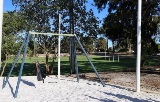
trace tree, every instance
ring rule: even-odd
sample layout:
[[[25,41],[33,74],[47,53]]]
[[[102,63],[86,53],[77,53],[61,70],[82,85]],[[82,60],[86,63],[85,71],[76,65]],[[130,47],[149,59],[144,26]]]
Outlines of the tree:
[[[61,52],[64,53],[69,53],[70,48],[69,47],[70,43],[69,45],[70,41],[69,43],[69,37],[64,37],[61,41]]]
[[[41,32],[47,32],[52,31],[50,32],[58,33],[58,15],[60,12],[61,16],[61,23],[62,21],[61,28],[61,32],[64,33],[71,33],[70,25],[71,21],[74,21],[74,25],[73,27],[74,33],[83,37],[83,35],[94,36],[96,37],[98,35],[98,31],[99,27],[98,28],[99,22],[96,17],[95,17],[92,10],[91,10],[87,12],[85,2],[86,4],[86,0],[71,0],[73,4],[72,6],[70,1],[69,3],[68,0],[62,0],[64,1],[58,0],[49,0],[51,1],[45,0],[41,0],[37,1],[33,0],[28,1],[24,0],[18,1],[20,0],[13,0],[13,4],[20,7],[20,9],[19,13],[23,14],[25,17],[29,28],[27,29]],[[73,9],[73,14],[69,14],[71,13],[70,9]],[[73,16],[72,20],[68,17]]]
[[[107,45],[106,46],[106,50],[108,53],[109,55],[109,52],[108,45],[109,47],[108,42],[109,38],[108,37],[106,34],[106,28],[102,26],[101,26],[99,30],[99,34],[102,34],[104,38],[106,35],[106,41]]]
[[[95,1],[95,5],[101,10],[105,8],[106,4],[110,5],[109,6],[108,10],[109,14],[106,18],[105,16],[104,24],[103,24],[106,29],[106,33],[114,42],[115,40],[119,42],[119,44],[125,40],[126,38],[128,49],[131,48],[131,45],[134,45],[132,46],[136,53],[136,36],[137,18],[137,1],[131,0],[116,1],[102,0],[96,1],[98,0],[93,0]],[[149,50],[147,51],[143,49],[152,49],[152,47],[154,47],[155,44],[151,44],[153,41],[152,37],[155,33],[156,35],[156,24],[152,23],[152,16],[153,14],[157,14],[159,13],[158,9],[160,8],[159,6],[159,2],[158,0],[152,1],[154,0],[147,0],[142,2],[142,34],[142,56],[144,56],[148,54],[153,54],[147,52],[151,50]],[[155,49],[153,52],[156,51]],[[147,44],[148,46],[145,45]],[[152,45],[150,46],[148,45]]]
[[[10,55],[15,55],[18,51],[20,47],[21,41],[20,43],[18,38],[17,40],[18,32],[19,34],[22,30],[23,32],[23,27],[22,25],[23,21],[20,16],[19,16],[14,12],[9,12],[2,14],[4,15],[3,18],[3,30],[2,35],[3,33],[2,48],[2,60],[5,60],[5,65],[4,63],[3,69],[1,73],[1,77],[3,75],[5,68],[5,67],[7,64],[8,58],[9,60]]]
[[[28,30],[40,32],[49,32],[58,33],[58,29],[59,25],[58,26],[59,20],[58,16],[60,12],[61,16],[61,23],[62,21],[61,28],[61,33],[74,33],[78,35],[79,37],[83,37],[83,35],[93,36],[97,36],[98,34],[97,30],[98,26],[98,22],[97,18],[93,15],[93,11],[91,9],[88,13],[86,10],[86,5],[85,7],[86,0],[70,0],[70,2],[67,1],[69,0],[37,0],[12,0],[14,5],[19,6],[20,8],[19,13],[23,14],[26,20],[26,23],[28,27],[27,31]],[[38,35],[38,40],[39,46],[40,46],[44,49],[44,53],[46,53],[48,51],[50,51],[49,48],[56,48],[57,41],[55,36],[48,36],[40,35],[39,37]],[[72,37],[72,41],[71,44],[74,44],[74,41]],[[72,53],[74,52],[73,50]]]
[[[152,22],[156,24],[157,24],[157,35],[156,33],[153,39],[155,39],[156,44],[158,42],[159,44],[160,40],[160,15],[153,15],[152,18]]]
[[[93,43],[95,42],[94,38],[92,38],[87,36],[80,39],[80,41],[81,41],[84,48],[87,53],[90,53],[95,51],[96,47]],[[81,48],[80,48],[78,44],[78,49],[83,52]]]
[[[104,52],[104,50],[105,52],[107,48],[107,44],[106,39],[105,39],[101,37],[101,38],[98,39],[97,48],[98,52],[99,50]]]

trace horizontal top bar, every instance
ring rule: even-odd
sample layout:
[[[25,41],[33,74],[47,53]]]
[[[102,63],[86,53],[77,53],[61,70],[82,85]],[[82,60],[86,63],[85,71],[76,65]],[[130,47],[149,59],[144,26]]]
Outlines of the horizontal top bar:
[[[30,31],[29,33],[32,34],[38,34],[47,35],[51,35],[64,36],[75,36],[75,34],[62,34],[50,33],[45,33],[33,32]]]

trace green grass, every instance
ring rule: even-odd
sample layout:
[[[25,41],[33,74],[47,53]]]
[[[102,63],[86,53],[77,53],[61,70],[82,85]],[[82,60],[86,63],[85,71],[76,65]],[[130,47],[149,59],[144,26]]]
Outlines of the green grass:
[[[127,68],[133,68],[134,70],[136,63],[136,59],[134,58],[121,58],[119,63],[118,61],[117,63],[117,59],[115,59],[115,62],[109,61],[107,57],[106,61],[104,57],[96,56],[92,56],[94,55],[90,56],[89,56],[93,64],[96,68],[98,72],[118,71],[125,71],[129,69]],[[45,66],[44,61],[45,63],[45,58],[26,58],[23,71],[23,76],[29,76],[36,75],[35,68],[35,64],[32,63],[36,60],[37,60],[41,63],[41,67],[45,70]],[[78,63],[79,73],[87,73],[94,72],[94,71],[86,57],[82,55],[78,55],[77,57]],[[61,57],[61,74],[69,74],[70,70],[70,68],[69,57]],[[21,59],[19,59],[13,71],[12,72],[11,76],[16,76],[18,75],[21,64]],[[14,60],[12,58],[7,65],[5,71],[4,75],[2,76],[7,76],[10,69]],[[57,69],[58,65],[57,60],[56,58],[53,71],[56,76],[57,73]],[[51,60],[48,61],[51,63]]]

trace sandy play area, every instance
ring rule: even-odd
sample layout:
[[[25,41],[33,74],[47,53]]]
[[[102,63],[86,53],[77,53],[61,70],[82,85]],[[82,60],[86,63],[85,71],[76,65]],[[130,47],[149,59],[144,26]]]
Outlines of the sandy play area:
[[[13,96],[15,92],[18,77],[10,77],[9,81],[4,89],[0,88],[0,102],[116,102],[142,102],[146,101],[151,102],[159,102],[160,100],[160,94],[143,92],[137,93],[130,89],[121,86],[110,84],[106,84],[106,87],[102,87],[101,83],[80,79],[80,80],[79,84],[76,80],[76,78],[70,77],[61,76],[61,79],[59,79],[55,76],[46,77],[44,84],[42,81],[37,81],[37,80],[36,76],[22,76],[18,94],[17,98],[14,98]],[[3,79],[1,76],[0,81],[0,82],[1,87],[3,83]]]

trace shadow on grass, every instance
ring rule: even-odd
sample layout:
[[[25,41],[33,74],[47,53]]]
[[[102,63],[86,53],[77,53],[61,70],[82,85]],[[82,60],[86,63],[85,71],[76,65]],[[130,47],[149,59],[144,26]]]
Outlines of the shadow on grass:
[[[34,65],[31,63],[25,63],[23,69],[22,75],[25,76],[33,76],[34,75],[35,77],[36,74],[35,65]],[[17,63],[13,70],[11,74],[11,77],[16,76],[20,75],[19,74],[21,63]],[[6,66],[5,71],[3,75],[4,76],[8,76],[8,74],[12,65],[11,63],[10,63]]]
[[[136,61],[134,58],[123,58],[125,59],[121,59],[120,62],[110,62],[107,60],[102,60],[104,61],[100,60],[101,61],[97,60],[93,60],[92,62],[95,67],[96,68],[98,72],[102,72],[113,71],[113,72],[118,71],[128,71],[128,68],[133,69],[135,69]],[[79,74],[80,73],[90,73],[94,72],[94,71],[91,65],[88,61],[78,61]],[[32,63],[25,63],[24,66],[22,75],[25,76],[35,76],[36,74],[36,69],[34,64]],[[70,73],[70,65],[69,61],[61,61],[61,75],[65,75]],[[20,68],[21,63],[17,63],[15,67],[12,72],[11,76],[18,76]],[[7,76],[10,70],[12,64],[10,62],[6,67],[5,71],[3,76]],[[53,70],[53,74],[56,75],[57,75],[58,71],[58,67],[57,62],[55,62]],[[41,64],[41,67],[46,73],[45,68],[45,64]]]

